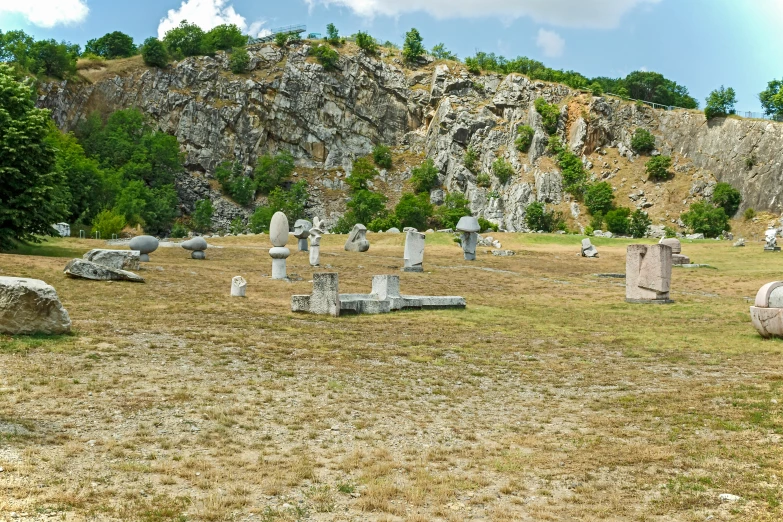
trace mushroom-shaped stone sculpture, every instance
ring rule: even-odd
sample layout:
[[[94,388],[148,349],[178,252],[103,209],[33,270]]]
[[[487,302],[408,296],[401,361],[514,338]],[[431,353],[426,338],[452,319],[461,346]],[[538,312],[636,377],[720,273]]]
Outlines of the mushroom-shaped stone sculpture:
[[[456,229],[457,230],[462,233],[461,241],[465,260],[476,260],[476,248],[478,240],[478,234],[480,227],[477,218],[473,216],[463,216],[458,222]]]
[[[293,235],[298,239],[298,250],[304,252],[308,251],[308,243],[307,239],[310,234],[310,230],[312,229],[313,225],[310,221],[304,219],[300,219],[295,222],[294,227],[294,231]]]
[[[681,242],[676,238],[662,238],[659,242],[659,244],[667,245],[671,248],[672,252],[672,265],[683,265],[690,264],[690,259],[686,256],[681,254],[682,248]]]
[[[288,220],[285,214],[278,211],[272,217],[269,230],[270,240],[273,246],[269,251],[269,255],[273,258],[272,267],[272,279],[287,279],[286,259],[290,256],[290,251],[286,246],[289,236],[289,229]]]
[[[139,260],[142,262],[150,262],[149,254],[155,251],[159,245],[158,239],[152,236],[146,235],[133,237],[129,243],[129,249],[139,251],[140,255]]]
[[[200,236],[196,236],[182,243],[181,244],[182,248],[191,251],[191,257],[194,259],[198,259],[202,260],[205,259],[205,251],[208,247],[206,240]]]
[[[367,228],[362,224],[356,224],[350,233],[344,247],[345,251],[365,252],[370,248],[370,244],[366,237]]]
[[[753,325],[762,337],[767,338],[775,337],[779,338],[783,338],[783,282],[778,281],[768,283],[761,287],[756,296],[754,306],[750,307],[751,320]]]

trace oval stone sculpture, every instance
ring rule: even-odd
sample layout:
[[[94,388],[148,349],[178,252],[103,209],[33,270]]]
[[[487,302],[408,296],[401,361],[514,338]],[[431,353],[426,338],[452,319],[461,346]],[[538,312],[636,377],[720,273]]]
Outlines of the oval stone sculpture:
[[[775,337],[778,338],[783,338],[783,282],[775,281],[764,285],[758,292],[755,299],[754,306],[750,307],[751,320],[753,325],[762,337],[767,338]]]
[[[157,250],[159,243],[158,239],[152,236],[146,235],[134,237],[129,243],[130,250],[136,250],[140,252],[140,262],[149,262],[149,254]]]
[[[270,223],[269,233],[271,242],[274,247],[285,247],[289,238],[289,226],[287,217],[284,213],[278,211],[273,216]]]
[[[191,257],[194,259],[204,260],[206,256],[204,251],[209,247],[204,237],[197,236],[180,244],[183,248],[192,252]]]

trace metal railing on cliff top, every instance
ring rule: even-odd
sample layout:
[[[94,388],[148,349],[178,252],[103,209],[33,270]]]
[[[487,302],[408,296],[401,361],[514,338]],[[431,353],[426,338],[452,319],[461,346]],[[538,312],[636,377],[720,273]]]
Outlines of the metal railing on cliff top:
[[[660,104],[643,100],[635,99],[612,93],[606,92],[605,95],[611,96],[634,102],[645,104],[654,108],[670,111],[673,110],[695,110],[676,106]],[[768,115],[763,113],[748,111],[735,111],[730,114],[744,118],[753,119],[760,119],[778,122],[783,122],[783,115]]]

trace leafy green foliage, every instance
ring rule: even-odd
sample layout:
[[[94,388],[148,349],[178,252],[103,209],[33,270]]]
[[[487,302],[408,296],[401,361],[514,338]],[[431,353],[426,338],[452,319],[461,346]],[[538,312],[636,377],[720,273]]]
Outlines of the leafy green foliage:
[[[436,60],[451,60],[455,61],[458,60],[458,56],[454,53],[448,50],[443,43],[438,43],[432,48],[431,53]]]
[[[245,175],[243,166],[239,161],[233,163],[229,162],[223,162],[215,170],[215,177],[220,183],[225,193],[231,197],[236,203],[245,206],[252,202],[255,198],[256,187],[256,183],[254,179]]]
[[[172,226],[169,236],[172,238],[183,238],[188,236],[188,230],[184,223],[180,220],[177,220]]]
[[[540,202],[533,202],[527,206],[526,210],[525,221],[527,227],[532,231],[552,232],[558,228],[563,216],[553,210],[547,210],[544,204]]]
[[[288,44],[289,38],[289,34],[287,33],[277,33],[274,38],[275,44],[279,47],[284,47]]]
[[[730,230],[729,217],[723,208],[715,206],[706,202],[696,202],[691,205],[689,210],[681,215],[682,221],[695,233],[702,233],[707,237],[717,237],[724,231]]]
[[[590,214],[595,215],[598,213],[605,213],[612,209],[614,202],[614,193],[612,187],[608,182],[603,181],[587,186],[584,199],[585,204]]]
[[[204,35],[205,47],[208,51],[221,50],[225,51],[239,47],[244,47],[248,42],[248,37],[242,33],[240,29],[234,24],[223,24],[215,27],[210,30]]]
[[[521,152],[527,152],[531,146],[532,142],[535,132],[533,128],[527,125],[523,125],[518,127],[517,132],[517,137],[515,141],[515,145],[517,149]]]
[[[162,68],[168,64],[170,58],[164,44],[156,38],[151,37],[146,39],[140,49],[143,60],[146,65]]]
[[[652,102],[664,105],[693,109],[698,108],[698,101],[688,94],[687,88],[665,78],[662,74],[649,71],[635,71],[626,76],[622,83],[631,98]]]
[[[589,228],[593,230],[603,230],[604,226],[604,216],[605,218],[604,212],[598,211],[593,213],[591,217]]]
[[[646,172],[649,179],[656,181],[667,179],[670,175],[669,170],[672,164],[672,160],[670,156],[658,155],[650,158],[645,165]]]
[[[434,219],[435,225],[439,228],[455,228],[460,218],[464,216],[468,216],[472,214],[469,207],[469,201],[460,193],[455,192],[447,194],[442,205],[435,209]]]
[[[628,233],[635,238],[642,238],[646,236],[650,225],[653,223],[646,212],[640,209],[637,209],[631,214],[628,227]]]
[[[229,65],[232,72],[236,74],[241,74],[247,72],[250,62],[250,55],[244,47],[235,47],[232,51],[229,60]]]
[[[346,182],[349,186],[352,193],[363,190],[369,190],[369,185],[372,180],[380,174],[375,168],[369,159],[362,157],[355,160],[352,166],[351,175],[346,178]]]
[[[214,48],[211,47],[212,42],[206,38],[206,34],[198,25],[189,23],[184,19],[180,25],[170,30],[164,35],[163,42],[171,55],[178,58],[202,55],[210,55],[214,53]]]
[[[291,185],[287,191],[281,187],[277,187],[269,194],[268,201],[268,205],[273,212],[278,211],[285,213],[288,219],[292,222],[305,217],[305,210],[309,196],[307,190],[308,186],[306,180],[301,180]]]
[[[558,120],[560,115],[560,111],[557,105],[547,103],[542,97],[535,99],[534,105],[535,109],[541,116],[543,125],[548,134],[553,135],[557,130]]]
[[[766,115],[771,116],[783,116],[783,80],[773,80],[768,83],[767,88],[759,94],[759,99]]]
[[[729,184],[724,182],[720,182],[715,186],[712,198],[712,203],[717,206],[723,208],[727,216],[731,217],[735,215],[742,201],[741,193]]]
[[[391,150],[388,146],[381,145],[377,145],[373,150],[373,159],[375,163],[378,167],[388,169],[392,167],[393,161]]]
[[[486,173],[481,173],[476,176],[476,186],[484,188],[489,188],[491,185],[491,180],[490,176]]]
[[[608,230],[614,234],[625,235],[629,233],[631,212],[629,208],[625,207],[620,207],[605,213],[605,220]]]
[[[230,224],[230,233],[237,235],[245,232],[246,228],[247,228],[241,216],[237,216]]]
[[[0,62],[13,62],[20,69],[35,75],[40,75],[62,79],[65,79],[76,72],[76,62],[80,52],[80,46],[63,41],[59,43],[53,39],[36,41],[31,36],[20,30],[4,33],[0,32]]]
[[[30,83],[18,81],[9,65],[0,64],[0,181],[0,247],[7,248],[10,240],[36,240],[35,234],[50,235],[54,233],[51,224],[61,221],[67,211],[67,202],[57,195],[64,189],[63,175],[56,170],[56,151],[46,138],[50,131],[49,110],[37,109],[34,104],[34,91]]]
[[[492,170],[495,176],[497,177],[501,184],[505,184],[510,180],[514,173],[513,166],[506,161],[502,158],[498,158],[493,162],[492,166]]]
[[[497,232],[499,228],[496,224],[491,222],[484,218],[480,217],[477,219],[479,226],[480,230],[485,231],[492,230],[490,231]]]
[[[355,222],[351,225],[358,223],[367,224],[383,213],[386,209],[386,205],[387,199],[385,195],[365,189],[361,189],[352,193],[351,199],[346,204],[350,216],[350,220]]]
[[[427,228],[427,220],[432,216],[433,208],[429,200],[429,195],[425,193],[416,194],[406,193],[402,197],[396,206],[394,212],[402,227],[413,227],[419,230],[423,230]]]
[[[381,216],[374,219],[367,225],[367,229],[377,232],[389,230],[391,228],[396,228],[400,229],[401,225],[395,214],[386,212]]]
[[[88,40],[83,53],[91,53],[107,59],[112,59],[130,57],[136,54],[138,50],[133,41],[133,38],[126,34],[119,31],[116,31],[106,34],[99,38]]]
[[[323,66],[325,70],[333,70],[337,68],[339,57],[338,53],[333,49],[326,45],[322,45],[318,44],[310,48],[309,55],[315,57],[319,63]]]
[[[195,230],[202,233],[210,230],[212,217],[214,213],[214,208],[210,199],[204,199],[197,202],[195,206],[195,209],[192,215],[192,223]]]
[[[427,159],[424,163],[412,169],[411,182],[415,193],[429,193],[429,191],[437,187],[440,183],[438,175],[439,174],[438,170],[435,166],[433,160]]]
[[[405,60],[410,63],[415,61],[419,58],[424,55],[425,51],[423,44],[423,39],[416,28],[413,28],[406,33],[402,53]]]
[[[603,95],[603,88],[601,84],[597,82],[593,82],[588,88],[593,96],[599,96]]]
[[[269,194],[276,188],[280,186],[288,180],[295,168],[293,156],[287,151],[282,151],[274,156],[266,155],[260,156],[254,171],[254,178],[257,184],[257,189],[263,194]]]
[[[746,221],[751,220],[755,217],[756,217],[756,213],[755,209],[751,208],[749,208],[744,212],[743,216]]]
[[[736,93],[732,87],[726,88],[722,85],[720,88],[712,91],[706,99],[707,103],[705,107],[705,116],[709,119],[717,117],[723,117],[735,113]]]
[[[101,238],[107,239],[112,237],[113,234],[118,234],[122,231],[126,224],[124,216],[113,211],[103,210],[93,219],[92,226],[93,232],[98,232]]]
[[[348,233],[356,223],[364,224],[370,228],[368,224],[377,219],[387,217],[386,203],[388,199],[382,194],[374,192],[369,188],[370,181],[379,175],[372,162],[365,157],[355,159],[352,167],[351,174],[346,180],[351,196],[350,200],[346,203],[347,211],[331,230],[336,233]]]
[[[468,147],[464,156],[464,164],[466,168],[472,172],[475,172],[476,164],[479,158],[477,153],[473,146],[468,146]]]
[[[634,133],[631,140],[631,148],[636,152],[642,154],[651,152],[655,147],[655,136],[644,128],[637,128]]]
[[[337,28],[333,23],[329,23],[326,29],[327,33],[326,40],[333,45],[338,45],[340,42],[339,32]]]
[[[366,32],[359,31],[355,36],[356,43],[358,47],[366,52],[371,55],[377,53],[378,45],[375,39]]]
[[[248,225],[251,232],[256,234],[264,232],[264,233],[268,233],[271,220],[275,212],[270,206],[258,206],[250,218]]]
[[[580,200],[584,193],[587,180],[587,174],[580,158],[565,148],[561,148],[557,155],[557,159],[563,178],[563,189]]]

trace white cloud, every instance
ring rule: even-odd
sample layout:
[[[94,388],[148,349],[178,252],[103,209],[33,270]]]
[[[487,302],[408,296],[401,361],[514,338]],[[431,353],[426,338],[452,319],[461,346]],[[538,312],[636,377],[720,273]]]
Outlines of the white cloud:
[[[395,17],[404,13],[423,11],[438,19],[453,18],[500,17],[504,19],[528,17],[539,23],[564,27],[613,28],[618,26],[623,16],[631,10],[639,6],[659,3],[662,0],[428,0],[424,3],[420,0],[304,0],[311,8],[317,5],[347,7],[359,15],[370,18],[381,15]]]
[[[21,15],[34,25],[47,28],[60,24],[69,24],[83,21],[87,17],[89,10],[84,0],[0,0],[0,14],[16,14]]]
[[[167,16],[160,21],[158,29],[158,37],[162,39],[166,32],[177,26],[184,20],[197,25],[204,30],[207,31],[221,24],[234,24],[243,31],[253,36],[258,36],[270,32],[262,27],[265,22],[257,21],[248,25],[245,17],[237,13],[232,5],[226,5],[227,0],[183,0],[178,10],[172,9],[167,11]]]
[[[565,48],[565,40],[558,34],[556,32],[543,29],[539,29],[536,41],[536,45],[540,48],[546,57],[558,57],[562,55]]]

